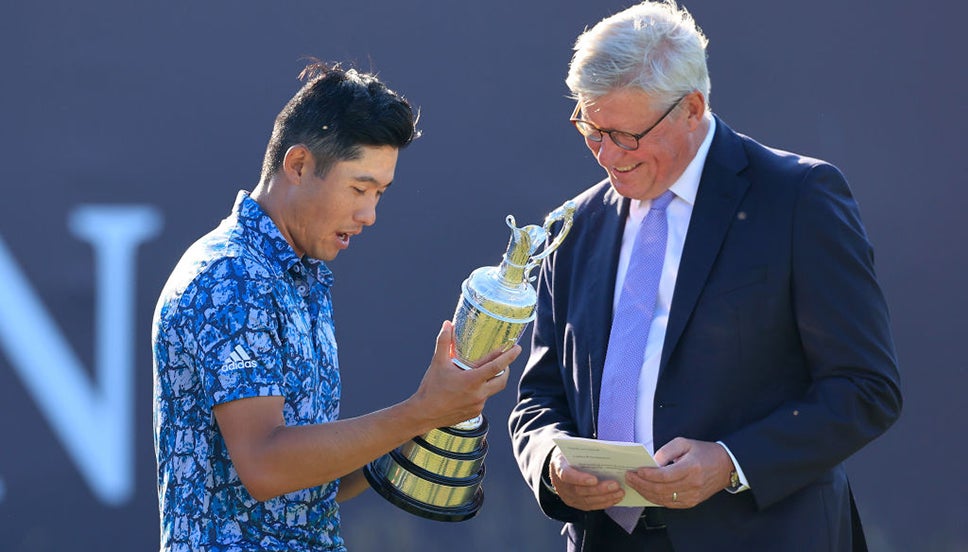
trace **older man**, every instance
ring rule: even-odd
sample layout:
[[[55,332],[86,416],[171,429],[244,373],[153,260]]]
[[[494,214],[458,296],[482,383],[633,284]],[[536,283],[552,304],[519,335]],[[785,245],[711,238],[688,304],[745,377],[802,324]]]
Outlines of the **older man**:
[[[532,348],[509,424],[520,468],[545,514],[565,522],[569,550],[737,550],[851,550],[865,547],[843,461],[894,423],[902,406],[887,307],[874,274],[873,257],[855,202],[842,174],[829,163],[766,147],[734,131],[710,111],[705,37],[686,10],[668,2],[644,2],[603,20],[578,38],[567,81],[577,101],[572,121],[608,177],[578,196],[573,232],[542,268]],[[625,495],[617,482],[598,478],[569,465],[552,439],[572,436],[641,443],[654,454],[658,467],[634,469],[624,476],[629,488],[657,506],[641,508],[615,506]]]

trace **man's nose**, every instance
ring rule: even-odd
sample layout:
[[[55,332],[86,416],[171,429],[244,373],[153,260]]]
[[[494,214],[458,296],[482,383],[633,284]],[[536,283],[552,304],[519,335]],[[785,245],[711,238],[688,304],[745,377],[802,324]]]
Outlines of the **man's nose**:
[[[604,169],[615,165],[615,161],[621,157],[626,151],[619,147],[611,140],[609,136],[605,135],[600,143],[596,143],[597,151],[594,152],[598,162]]]
[[[374,201],[368,201],[356,211],[356,215],[355,217],[358,222],[365,226],[369,226],[374,224],[376,220],[376,209],[377,203]]]

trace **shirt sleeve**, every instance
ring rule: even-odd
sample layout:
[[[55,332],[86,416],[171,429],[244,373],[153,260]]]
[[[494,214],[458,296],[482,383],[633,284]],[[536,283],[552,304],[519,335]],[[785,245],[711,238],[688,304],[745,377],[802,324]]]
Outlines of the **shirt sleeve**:
[[[735,494],[751,489],[739,463],[727,445],[721,441],[716,442],[723,447],[731,459],[733,466],[739,478],[740,483],[740,487],[736,489],[726,489],[729,493]]]
[[[261,278],[240,259],[226,258],[215,263],[199,276],[196,282],[197,290],[191,300],[190,312],[194,314],[189,332],[195,340],[196,358],[208,406],[250,397],[282,395],[283,381],[281,349],[278,337],[278,314],[273,297],[271,281]]]

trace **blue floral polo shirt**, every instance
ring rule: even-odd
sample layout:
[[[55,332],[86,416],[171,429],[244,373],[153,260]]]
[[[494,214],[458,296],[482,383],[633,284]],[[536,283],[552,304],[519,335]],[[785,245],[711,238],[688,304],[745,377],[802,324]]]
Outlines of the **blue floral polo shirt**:
[[[240,481],[212,412],[213,405],[254,396],[281,396],[285,398],[284,417],[288,425],[325,423],[338,419],[340,386],[330,289],[334,278],[323,262],[309,258],[300,259],[265,212],[244,192],[240,192],[231,214],[218,227],[191,246],[172,273],[157,304],[153,322],[154,382],[154,441],[157,463],[159,508],[161,517],[161,551],[320,550],[345,551],[339,528],[339,511],[335,499],[338,481],[260,502],[250,496]]]

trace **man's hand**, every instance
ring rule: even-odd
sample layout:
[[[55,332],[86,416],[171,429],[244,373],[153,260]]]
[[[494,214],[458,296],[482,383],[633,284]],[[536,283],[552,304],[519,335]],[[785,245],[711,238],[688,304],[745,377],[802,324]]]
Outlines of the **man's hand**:
[[[426,421],[419,434],[440,427],[453,425],[476,417],[483,409],[486,399],[505,388],[509,376],[508,365],[515,360],[522,350],[519,344],[502,353],[496,352],[488,356],[480,367],[470,370],[464,370],[453,364],[454,332],[452,322],[445,321],[438,335],[434,356],[415,394],[407,401],[414,406],[413,411]]]
[[[559,449],[555,448],[550,460],[549,469],[549,479],[558,495],[565,504],[582,511],[600,510],[617,504],[624,496],[624,492],[618,482],[610,480],[599,481],[595,476],[572,467],[568,463]]]
[[[626,480],[628,484],[651,502],[670,508],[690,508],[696,506],[723,489],[729,484],[729,475],[733,468],[733,464],[726,450],[717,443],[693,440],[677,437],[658,450],[654,456],[659,468],[641,468],[627,473]]]

